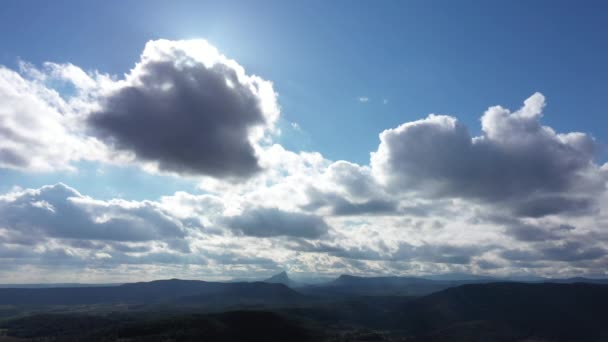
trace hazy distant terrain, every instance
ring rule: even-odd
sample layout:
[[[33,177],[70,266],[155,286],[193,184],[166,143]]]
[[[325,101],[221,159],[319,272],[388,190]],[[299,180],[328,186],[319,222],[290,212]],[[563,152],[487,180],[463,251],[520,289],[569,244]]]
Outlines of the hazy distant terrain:
[[[261,282],[211,282],[175,279],[110,286],[50,288],[0,288],[0,341],[38,340],[43,341],[322,341],[515,341],[523,340],[558,341],[600,341],[608,339],[605,310],[608,305],[608,286],[601,280],[578,281],[586,279],[560,280],[537,282],[497,282],[492,279],[443,280],[408,277],[371,277],[341,276],[324,284],[306,285],[295,282],[284,273]]]

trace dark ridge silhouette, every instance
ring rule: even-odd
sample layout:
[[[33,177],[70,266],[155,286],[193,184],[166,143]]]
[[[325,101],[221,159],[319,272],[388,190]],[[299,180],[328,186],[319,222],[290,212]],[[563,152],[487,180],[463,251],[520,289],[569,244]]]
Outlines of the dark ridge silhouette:
[[[476,275],[454,273],[423,277],[382,276],[378,277],[365,277],[349,275],[342,275],[332,281],[320,284],[298,287],[298,291],[309,295],[324,296],[423,296],[454,287],[467,284],[478,284],[502,282],[517,282],[515,279],[506,278],[502,279]],[[608,284],[608,279],[596,279],[579,277],[575,278],[558,279],[538,278],[518,282],[530,283],[556,283],[571,284],[575,283]]]
[[[557,279],[544,279],[543,282],[554,283],[560,283],[567,284],[578,283],[599,284],[608,284],[608,279],[600,278],[595,278],[575,277],[571,277],[573,278]]]
[[[63,288],[86,287],[101,287],[118,286],[123,284],[121,283],[100,283],[96,284],[82,283],[30,283],[26,284],[0,284],[0,288]]]
[[[351,296],[393,296],[397,295],[404,296],[418,296],[425,295],[462,284],[462,282],[432,280],[415,277],[399,277],[395,276],[377,277],[363,277],[348,275],[341,275],[340,277],[328,283],[303,287],[298,289],[300,292],[311,295],[326,296],[344,295]]]
[[[492,336],[527,338],[546,338],[572,341],[608,339],[608,326],[606,322],[606,308],[608,304],[608,286],[604,285],[579,283],[567,284],[542,283],[538,284],[516,283],[504,283],[472,284],[459,286],[429,295],[407,303],[401,310],[404,314],[402,321],[414,334],[425,334],[431,340],[453,340],[474,332],[478,337],[486,333],[485,337],[477,340],[491,340]]]
[[[144,304],[182,302],[194,301],[200,305],[204,299],[220,304],[224,299],[232,304],[238,304],[238,299],[244,299],[255,302],[279,304],[280,299],[290,303],[301,300],[303,296],[282,284],[273,284],[260,282],[246,283],[242,282],[232,283],[210,282],[191,280],[184,280],[172,279],[147,282],[131,283],[118,286],[104,287],[54,288],[12,288],[0,289],[0,305],[77,305],[118,303],[137,304]]]

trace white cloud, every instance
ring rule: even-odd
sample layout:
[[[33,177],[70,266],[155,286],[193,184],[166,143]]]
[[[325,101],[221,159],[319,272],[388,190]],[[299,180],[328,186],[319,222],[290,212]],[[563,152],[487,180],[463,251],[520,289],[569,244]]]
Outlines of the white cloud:
[[[141,164],[145,170],[211,176],[218,178],[247,178],[260,171],[258,151],[261,145],[269,142],[271,135],[278,132],[275,125],[280,113],[275,92],[271,83],[255,75],[248,75],[238,63],[225,57],[204,40],[171,41],[158,39],[147,43],[138,63],[122,80],[95,71],[87,73],[73,64],[44,63],[40,70],[27,63],[21,63],[21,73],[0,67],[0,133],[4,138],[0,143],[0,167],[34,171],[46,171],[73,168],[73,162],[85,159],[116,163],[135,162]],[[53,89],[61,87],[61,94]]]
[[[180,192],[151,201],[97,200],[64,185],[45,186],[38,189],[17,189],[0,196],[0,276],[15,277],[22,272],[67,275],[78,269],[106,281],[109,273],[121,279],[140,274],[228,277],[287,268],[301,273],[423,274],[429,272],[467,271],[500,275],[532,270],[539,275],[605,273],[608,236],[602,229],[608,222],[606,185],[608,165],[599,166],[593,158],[598,145],[591,136],[578,132],[559,133],[541,123],[546,99],[540,94],[534,94],[514,113],[499,106],[489,108],[481,117],[481,135],[473,136],[454,116],[434,115],[381,132],[379,145],[368,165],[328,160],[319,152],[292,152],[271,141],[280,112],[272,83],[252,75],[203,40],[148,42],[137,65],[122,78],[84,71],[74,65],[46,63],[39,69],[22,63],[21,73],[0,67],[0,167],[31,171],[74,169],[75,161],[86,160],[143,165],[144,170],[198,176],[200,194]],[[71,83],[74,92],[59,93],[50,86],[59,81]],[[296,122],[289,123],[295,131],[301,128]],[[356,101],[369,102],[367,96]]]
[[[180,238],[186,236],[180,224],[164,213],[151,202],[130,202],[121,200],[103,201],[96,200],[83,196],[75,190],[62,184],[46,186],[36,190],[27,190],[20,192],[8,194],[0,197],[0,227],[16,229],[21,233],[41,238],[45,237],[75,239],[123,241],[144,241]]]
[[[296,122],[291,122],[290,124],[293,129],[297,131],[301,131],[301,129],[300,125]]]
[[[26,171],[50,171],[58,169],[73,170],[72,162],[80,160],[102,158],[104,152],[103,145],[94,139],[83,137],[78,130],[70,126],[70,107],[56,92],[45,87],[35,80],[26,79],[16,72],[0,66],[0,168],[8,168]]]
[[[381,143],[377,151],[373,153],[371,163],[374,175],[386,186],[395,191],[414,192],[422,196],[467,198],[487,202],[500,203],[501,207],[511,209],[513,214],[527,216],[542,216],[566,211],[581,212],[595,209],[597,193],[604,191],[605,179],[594,159],[596,144],[592,137],[578,132],[559,134],[549,127],[541,125],[540,120],[544,106],[544,97],[538,93],[528,98],[520,110],[513,112],[498,106],[489,108],[482,118],[482,136],[472,137],[466,128],[454,117],[442,115],[430,115],[425,119],[407,123],[393,129],[386,130],[380,134]]]

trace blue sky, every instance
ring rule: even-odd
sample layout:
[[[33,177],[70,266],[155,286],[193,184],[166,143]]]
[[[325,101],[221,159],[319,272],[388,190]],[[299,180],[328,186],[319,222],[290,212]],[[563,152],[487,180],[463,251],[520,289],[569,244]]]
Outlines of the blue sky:
[[[603,216],[536,216],[517,217],[525,205],[543,197],[543,210],[551,211],[556,204],[565,212],[586,206],[586,198],[569,198],[594,188],[596,174],[606,160],[605,144],[608,140],[604,99],[608,92],[607,3],[600,1],[453,1],[225,1],[126,1],[7,1],[0,4],[0,65],[17,72],[20,61],[31,63],[32,70],[44,70],[43,62],[71,63],[92,75],[96,71],[122,79],[137,63],[147,42],[159,39],[176,40],[204,39],[251,74],[271,82],[280,108],[279,120],[269,125],[282,131],[271,138],[286,151],[279,159],[299,161],[277,173],[294,177],[281,180],[265,174],[238,190],[229,182],[224,184],[223,175],[197,164],[195,173],[182,174],[183,164],[166,166],[177,175],[146,171],[142,164],[80,159],[68,161],[74,170],[58,168],[46,171],[0,166],[0,194],[20,188],[39,189],[62,181],[81,195],[104,201],[117,199],[158,201],[179,191],[195,196],[216,195],[217,186],[243,198],[269,195],[277,184],[287,188],[299,177],[328,177],[346,161],[357,166],[358,177],[374,176],[366,181],[402,191],[393,204],[394,191],[367,197],[343,197],[341,210],[360,210],[365,207],[402,209],[416,201],[463,200],[479,205],[486,202],[512,210],[511,224],[603,225]],[[488,128],[483,131],[480,119],[489,107],[498,105],[516,112],[530,98],[524,108],[535,114],[531,126],[537,128],[542,108],[542,124],[560,133],[583,132],[585,137],[532,137],[521,156],[487,157],[482,147],[453,151],[466,154],[454,164],[437,144],[458,145],[459,140],[481,135],[506,149],[513,147],[508,137],[518,137],[517,125],[495,113],[487,116]],[[286,208],[300,215],[317,215],[334,224],[339,207],[313,207],[337,199],[336,194],[314,201],[307,189],[309,204]],[[433,128],[448,127],[451,121],[434,118],[397,130],[398,125],[426,118],[431,113],[453,116],[469,131],[465,138],[457,128],[446,141]],[[483,161],[503,164],[496,181],[518,186],[492,195],[495,184],[485,184]],[[421,153],[393,144],[392,138],[415,145],[428,137],[429,147],[420,142]],[[44,83],[69,98],[74,90],[51,82]],[[249,205],[229,203],[228,197],[221,197],[227,213]],[[374,226],[387,224],[363,215],[356,219]],[[370,163],[371,152],[386,153],[388,159]],[[458,172],[476,174],[483,189]],[[598,267],[576,265],[576,272],[591,272]],[[137,150],[138,143],[125,149],[157,156],[154,151]],[[286,268],[282,258],[271,258],[279,268]],[[420,155],[426,154],[444,158],[440,163]],[[279,194],[268,207],[281,207]],[[322,157],[292,154],[317,151]],[[535,252],[550,251],[550,246],[536,246]],[[573,181],[590,186],[571,189]],[[575,178],[593,172],[592,180]],[[491,124],[499,125],[502,131],[492,133]],[[413,164],[393,162],[410,158]],[[399,197],[412,190],[415,197]],[[564,238],[560,247],[575,240]],[[565,182],[573,168],[578,172]],[[213,186],[200,176],[211,177]],[[484,251],[500,259],[496,251]],[[599,193],[590,203],[604,197]],[[328,187],[318,193],[330,194]],[[308,223],[310,218],[295,215]],[[399,211],[401,221],[408,216]],[[416,250],[425,256],[426,249]],[[546,184],[536,180],[546,178]]]
[[[378,143],[377,135],[386,128],[433,113],[457,115],[474,132],[479,130],[478,117],[489,106],[499,103],[511,109],[536,90],[546,94],[549,104],[546,122],[557,130],[576,130],[591,133],[602,141],[608,140],[603,126],[605,111],[602,101],[607,91],[608,65],[607,29],[605,23],[606,3],[591,0],[583,5],[567,1],[461,1],[384,1],[380,3],[361,1],[310,1],[295,3],[264,1],[259,2],[151,1],[146,2],[126,1],[120,3],[60,1],[51,3],[8,1],[0,13],[1,64],[13,66],[18,58],[37,64],[47,61],[70,62],[81,67],[119,75],[128,71],[137,59],[145,42],[151,39],[205,38],[252,73],[273,81],[280,96],[283,118],[300,124],[309,137],[287,138],[285,143],[294,147],[318,151],[334,160],[343,159],[366,163]],[[335,133],[337,127],[348,127],[348,143]],[[371,101],[361,105],[357,97],[369,97]]]

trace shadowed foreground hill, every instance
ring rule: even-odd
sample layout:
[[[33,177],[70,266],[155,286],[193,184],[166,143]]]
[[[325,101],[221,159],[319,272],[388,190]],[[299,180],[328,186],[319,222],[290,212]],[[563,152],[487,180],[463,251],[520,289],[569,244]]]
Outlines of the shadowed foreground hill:
[[[130,284],[123,286],[119,297],[129,295],[132,302],[154,297],[161,306],[130,306],[130,310],[119,310],[120,305],[98,310],[96,305],[86,306],[86,312],[79,306],[36,308],[36,313],[0,321],[0,332],[12,337],[45,338],[50,337],[56,341],[169,341],[195,341],[199,340],[226,341],[336,341],[608,341],[608,329],[606,309],[608,305],[608,285],[579,283],[573,284],[543,283],[491,283],[462,285],[421,297],[391,296],[329,296],[321,300],[301,295],[281,284],[180,282],[172,281]],[[215,311],[247,307],[250,303],[281,304],[264,306],[265,311],[209,313],[207,304],[211,303]],[[395,287],[401,280],[388,279]],[[21,292],[11,292],[23,296]]]
[[[15,337],[27,339],[38,339],[45,338],[55,341],[123,341],[135,342],[146,341],[228,341],[233,342],[249,341],[253,342],[272,341],[314,341],[319,339],[312,330],[305,328],[301,324],[276,313],[260,311],[235,311],[215,314],[169,315],[164,318],[151,320],[147,319],[119,319],[123,317],[97,317],[82,315],[38,315],[14,320],[4,325]]]
[[[430,340],[491,340],[527,338],[545,338],[553,340],[589,341],[600,340],[608,340],[608,286],[595,284],[559,284],[492,283],[488,284],[471,284],[448,289],[407,303],[403,308],[403,321],[409,330],[416,335],[423,335]]]

